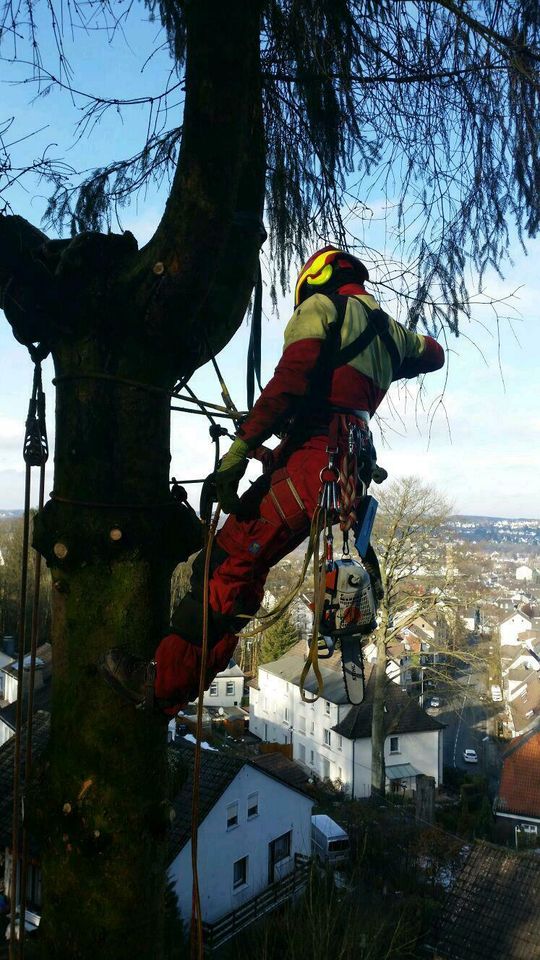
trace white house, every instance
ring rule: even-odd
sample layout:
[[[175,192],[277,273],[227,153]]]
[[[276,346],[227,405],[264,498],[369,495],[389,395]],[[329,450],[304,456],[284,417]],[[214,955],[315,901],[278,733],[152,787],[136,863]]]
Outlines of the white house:
[[[198,842],[199,878],[203,921],[212,924],[275,884],[269,895],[273,905],[292,895],[286,883],[293,880],[298,891],[308,875],[305,860],[311,855],[311,815],[313,800],[302,790],[303,777],[297,765],[280,756],[264,756],[253,761],[212,750],[202,750]],[[173,803],[176,815],[171,828],[168,853],[169,875],[174,881],[183,920],[189,924],[191,909],[191,824],[194,747],[182,739],[169,747],[170,762],[187,770],[188,775]],[[3,868],[0,879],[10,895],[14,743],[13,739],[0,747],[0,851]],[[36,848],[29,865],[28,886],[28,908],[39,913],[42,902],[40,857]],[[40,711],[35,715],[33,729],[33,753],[36,758],[46,746],[49,732],[49,714]],[[252,921],[257,915],[255,909],[249,916]],[[303,858],[304,864],[298,865],[298,858]]]
[[[337,781],[348,794],[355,798],[369,796],[371,788],[371,728],[374,672],[371,664],[365,664],[366,692],[364,703],[353,707],[347,700],[339,655],[319,663],[324,685],[321,697],[314,703],[303,703],[300,694],[300,678],[305,660],[302,645],[297,645],[277,661],[259,667],[258,683],[250,685],[250,731],[266,741],[292,744],[292,757],[319,778]],[[413,698],[401,691],[397,683],[388,682],[386,689],[386,729],[385,756],[388,782],[392,789],[404,787],[412,788],[419,772],[434,777],[437,786],[442,780],[442,747],[443,725],[421,709]],[[305,684],[306,694],[311,697],[317,688],[311,672]]]
[[[272,884],[283,879],[295,870],[295,856],[311,856],[311,814],[313,801],[305,792],[246,759],[215,751],[202,751],[198,840],[199,882],[203,922],[212,924],[264,891]],[[176,814],[171,835],[169,877],[174,880],[182,919],[189,924],[192,897],[191,846],[191,809],[193,748],[181,741],[170,749],[181,765],[189,767],[188,777],[174,803]]]
[[[3,704],[0,708],[0,746],[14,735],[16,718],[16,706],[18,683],[18,662],[10,658],[8,663],[0,668],[3,679]],[[47,643],[42,645],[37,649],[34,680],[34,710],[46,709],[49,701],[52,651],[51,645]],[[23,691],[26,698],[30,673],[30,655],[26,655],[23,662]]]
[[[519,610],[514,610],[511,614],[502,621],[499,628],[500,642],[501,646],[508,646],[512,645],[519,646],[521,645],[520,633],[531,630],[532,623],[531,619],[523,614]]]
[[[243,672],[233,659],[231,660],[226,669],[217,674],[214,680],[204,694],[203,704],[207,707],[239,707],[242,702],[245,678]]]
[[[533,570],[530,566],[526,565],[521,565],[516,568],[515,575],[516,580],[532,581],[533,577]]]

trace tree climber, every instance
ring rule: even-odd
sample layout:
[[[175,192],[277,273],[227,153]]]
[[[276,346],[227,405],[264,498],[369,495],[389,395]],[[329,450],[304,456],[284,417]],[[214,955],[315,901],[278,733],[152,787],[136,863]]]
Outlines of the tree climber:
[[[376,467],[368,423],[393,381],[440,369],[444,364],[444,350],[432,337],[415,334],[382,312],[363,284],[370,278],[363,262],[347,252],[328,245],[313,255],[302,268],[295,289],[295,310],[285,330],[284,350],[274,374],[243,423],[216,473],[217,497],[223,511],[230,515],[215,539],[210,560],[208,623],[208,654],[205,687],[226,667],[237,645],[237,633],[258,610],[263,598],[265,581],[271,567],[299,545],[309,533],[311,520],[320,498],[321,472],[328,464],[328,449],[333,443],[341,459],[348,444],[350,428],[372,452],[361,478],[366,488]],[[204,551],[194,561],[190,592],[182,599],[172,615],[172,632],[161,640],[153,661],[147,662],[116,646],[103,655],[100,667],[105,679],[122,695],[141,707],[151,701],[170,716],[198,696],[202,647]],[[240,498],[236,492],[250,457],[272,433],[283,436],[263,474]]]

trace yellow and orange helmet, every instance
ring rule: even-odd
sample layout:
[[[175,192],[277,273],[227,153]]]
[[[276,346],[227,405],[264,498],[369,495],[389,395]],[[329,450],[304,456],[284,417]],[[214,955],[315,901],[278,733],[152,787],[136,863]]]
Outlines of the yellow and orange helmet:
[[[338,269],[354,271],[354,278],[362,282],[369,279],[368,271],[364,264],[355,256],[330,245],[323,248],[312,255],[301,268],[295,289],[295,297],[294,304],[295,308],[307,297],[331,281]]]

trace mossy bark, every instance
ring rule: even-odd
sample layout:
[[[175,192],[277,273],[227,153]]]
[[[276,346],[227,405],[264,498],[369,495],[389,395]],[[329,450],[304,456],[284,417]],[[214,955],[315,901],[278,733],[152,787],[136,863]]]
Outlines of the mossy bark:
[[[168,595],[171,570],[200,544],[200,525],[189,510],[172,502],[169,493],[169,394],[176,379],[189,374],[232,336],[245,314],[256,272],[264,194],[264,140],[261,115],[259,46],[260,4],[207,2],[186,4],[188,43],[186,98],[182,147],[171,195],[156,235],[140,253],[132,236],[82,235],[65,244],[52,243],[19,217],[0,217],[0,294],[12,276],[17,275],[18,300],[3,303],[17,333],[21,302],[52,349],[57,385],[54,494],[35,523],[35,545],[48,562],[53,578],[53,686],[51,744],[27,799],[30,827],[41,848],[44,898],[42,928],[31,955],[43,960],[133,960],[161,960],[165,869],[169,815],[165,719],[141,714],[119,700],[97,674],[96,663],[105,649],[123,642],[133,652],[149,658],[168,623]]]

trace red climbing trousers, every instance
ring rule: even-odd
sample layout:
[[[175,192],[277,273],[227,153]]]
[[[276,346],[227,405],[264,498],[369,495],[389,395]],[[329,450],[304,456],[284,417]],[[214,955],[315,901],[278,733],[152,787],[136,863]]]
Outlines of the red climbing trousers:
[[[237,645],[237,633],[259,609],[263,598],[265,582],[271,567],[299,545],[309,534],[312,516],[317,505],[321,483],[320,472],[328,463],[328,436],[316,436],[307,440],[287,458],[284,466],[260,478],[241,496],[241,506],[236,516],[230,516],[217,536],[211,558],[211,573],[209,583],[209,649],[205,688],[228,663]],[[204,556],[195,561],[190,593],[180,603],[172,618],[174,632],[163,638],[156,652],[156,673],[155,696],[176,704],[166,711],[173,715],[181,706],[197,697],[201,658],[203,581]]]

